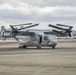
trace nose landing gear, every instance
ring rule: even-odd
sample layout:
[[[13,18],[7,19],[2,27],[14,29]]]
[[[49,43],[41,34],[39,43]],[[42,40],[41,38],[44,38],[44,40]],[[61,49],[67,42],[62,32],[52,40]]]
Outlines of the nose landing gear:
[[[52,45],[52,49],[55,49],[56,45]]]

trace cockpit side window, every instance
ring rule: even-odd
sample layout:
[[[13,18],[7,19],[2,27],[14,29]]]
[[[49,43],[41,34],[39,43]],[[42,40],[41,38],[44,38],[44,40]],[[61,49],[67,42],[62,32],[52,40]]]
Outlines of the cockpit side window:
[[[48,40],[47,35],[46,37],[45,35],[44,40]]]

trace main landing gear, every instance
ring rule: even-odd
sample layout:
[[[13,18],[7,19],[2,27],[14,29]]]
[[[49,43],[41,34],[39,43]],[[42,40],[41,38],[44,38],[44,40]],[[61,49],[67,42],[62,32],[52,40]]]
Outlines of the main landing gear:
[[[37,49],[41,49],[41,45],[39,45],[38,44]]]
[[[52,49],[55,49],[56,45],[52,45]]]
[[[26,48],[28,46],[24,45],[23,46],[19,46],[19,48]]]

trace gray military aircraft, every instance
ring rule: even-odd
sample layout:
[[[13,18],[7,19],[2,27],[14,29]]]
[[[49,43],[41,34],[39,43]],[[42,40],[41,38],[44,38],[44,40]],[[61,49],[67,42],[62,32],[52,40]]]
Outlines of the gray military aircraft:
[[[54,25],[49,24],[48,26],[51,27],[55,28],[51,30],[52,29],[28,29],[35,26],[38,26],[39,24],[40,23],[36,24],[31,25],[33,24],[32,23],[28,23],[26,24],[12,25],[10,25],[11,29],[2,29],[1,32],[1,37],[4,38],[2,37],[6,38],[11,37],[15,38],[18,42],[20,46],[18,47],[21,48],[27,48],[29,46],[36,46],[37,48],[41,48],[41,46],[45,46],[52,47],[52,49],[56,49],[55,48],[57,44],[57,38],[56,40],[55,35],[58,36],[70,36],[71,37],[72,28],[74,27],[65,25],[60,24]],[[66,29],[64,28],[59,26],[61,26],[70,27]],[[22,26],[20,28],[16,28],[19,26]],[[5,36],[5,33],[10,33],[8,35],[6,34]],[[30,26],[25,26],[25,25],[29,25]]]

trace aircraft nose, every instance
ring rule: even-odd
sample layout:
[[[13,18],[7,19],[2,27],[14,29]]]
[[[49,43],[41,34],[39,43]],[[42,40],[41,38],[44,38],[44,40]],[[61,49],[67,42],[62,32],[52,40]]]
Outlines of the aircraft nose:
[[[18,41],[18,37],[16,35],[15,39]]]
[[[55,40],[51,41],[50,40],[49,45],[57,45],[57,41],[53,41]]]
[[[57,42],[54,42],[53,40],[52,45],[57,45]]]

